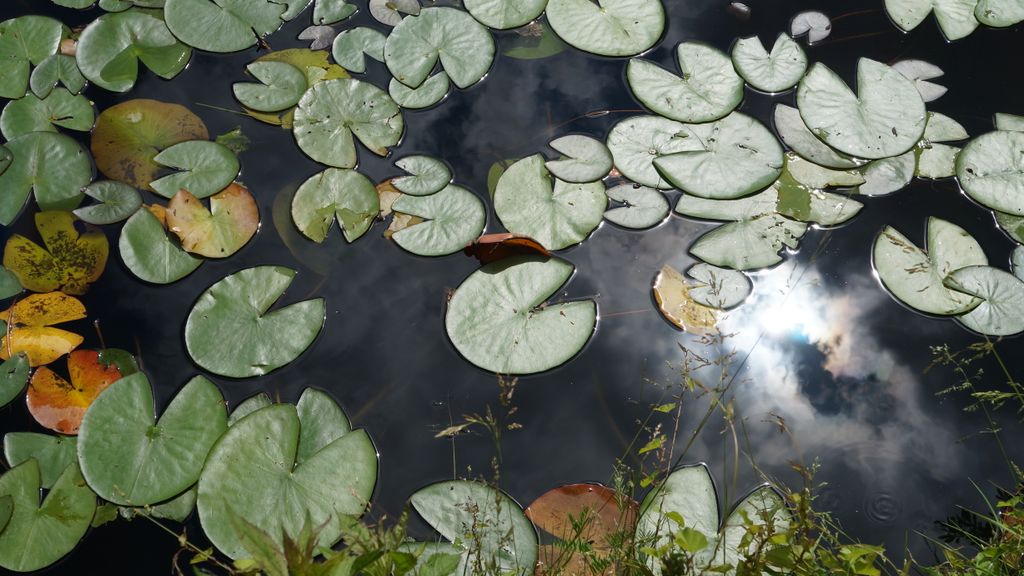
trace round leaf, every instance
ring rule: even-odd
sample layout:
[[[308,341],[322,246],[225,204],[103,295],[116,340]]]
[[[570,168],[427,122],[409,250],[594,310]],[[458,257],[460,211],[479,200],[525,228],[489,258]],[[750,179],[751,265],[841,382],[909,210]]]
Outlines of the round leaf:
[[[157,163],[181,171],[150,182],[150,187],[157,193],[167,198],[171,198],[181,189],[187,190],[198,198],[206,198],[226,188],[238,174],[240,169],[239,161],[233,152],[222,144],[205,140],[194,140],[173,145],[163,150],[152,159]]]
[[[467,11],[479,22],[493,29],[505,30],[526,25],[537,18],[543,13],[548,1],[544,0],[466,0],[464,4]]]
[[[23,432],[8,432],[3,438],[4,456],[8,464],[12,467],[17,466],[31,459],[35,460],[39,467],[41,487],[49,490],[68,466],[78,462],[76,437]]]
[[[77,131],[89,131],[94,124],[95,114],[92,102],[80,95],[73,95],[63,87],[51,91],[46,98],[40,99],[30,93],[18,100],[10,102],[3,110],[0,120],[0,130],[6,139],[10,140],[32,132],[56,132],[58,126]]]
[[[974,15],[979,22],[988,26],[997,27],[1008,27],[1024,20],[1024,4],[1017,0],[978,0],[975,8]]]
[[[393,203],[393,208],[396,212],[421,217],[424,221],[396,232],[390,237],[405,250],[421,256],[440,256],[458,252],[468,245],[483,232],[486,222],[486,208],[479,198],[473,192],[455,185],[447,185],[442,190],[428,196],[403,196]]]
[[[450,168],[442,161],[429,156],[419,155],[405,157],[396,161],[396,166],[412,175],[392,179],[391,184],[398,190],[404,194],[412,196],[424,196],[433,194],[441,190],[451,182],[452,176]]]
[[[397,24],[387,39],[384,51],[384,59],[392,76],[410,88],[418,88],[430,75],[438,61],[450,79],[457,86],[464,89],[476,83],[486,75],[493,61],[495,50],[494,42],[488,30],[465,12],[450,7],[432,7],[423,9],[418,16],[404,19]]]
[[[624,205],[607,210],[604,214],[604,218],[620,226],[633,229],[643,229],[652,227],[663,221],[668,214],[670,209],[668,201],[660,191],[651,188],[630,184],[623,184],[606,190],[608,198]]]
[[[807,228],[806,224],[794,221],[777,213],[766,213],[747,219],[722,225],[699,238],[690,248],[690,253],[701,260],[714,265],[739,270],[752,270],[772,266],[782,261],[783,257],[780,253],[785,246],[794,250]]]
[[[511,257],[487,265],[470,275],[457,289],[449,302],[445,322],[448,335],[455,347],[468,361],[487,371],[508,374],[526,374],[542,372],[561,365],[577,354],[591,338],[596,322],[597,304],[591,300],[552,304],[545,303],[573,274],[573,265],[557,258]]]
[[[76,209],[72,212],[80,219],[88,223],[96,225],[104,225],[119,222],[126,219],[138,210],[142,204],[142,200],[138,191],[129,185],[116,181],[106,180],[93,183],[83,189],[84,194],[98,201],[98,203]]]
[[[956,174],[960,185],[971,198],[984,206],[997,211],[1018,216],[1024,216],[1024,164],[1020,161],[1024,153],[1024,132],[996,131],[977,137],[967,144],[957,157],[956,166]]]
[[[116,92],[126,92],[134,86],[138,72],[139,61],[160,77],[168,79],[173,78],[185,68],[191,56],[191,49],[177,40],[161,18],[139,11],[131,10],[126,12],[106,14],[96,19],[82,32],[77,45],[76,60],[83,76],[104,89]]]
[[[631,60],[627,68],[627,80],[634,95],[644,106],[664,117],[684,122],[708,122],[724,117],[736,108],[742,101],[744,92],[743,79],[737,74],[729,57],[715,48],[695,42],[683,42],[676,47],[676,60],[682,76],[678,76],[651,62],[640,59]]]
[[[913,178],[916,167],[916,156],[915,151],[911,150],[899,156],[873,161],[861,168],[861,172],[865,182],[857,188],[857,193],[870,196],[879,196],[894,193],[906,187]]]
[[[656,116],[634,116],[621,121],[614,126],[607,137],[607,146],[613,157],[614,165],[622,175],[639,184],[661,189],[672,188],[672,184],[666,181],[654,166],[654,161],[657,157],[678,152],[699,150],[703,149],[702,144],[687,125]]]
[[[78,206],[82,198],[81,189],[92,180],[92,167],[87,151],[73,139],[65,135],[47,132],[32,132],[14,139],[4,144],[13,157],[13,162],[0,176],[0,224],[7,226],[15,220],[28,198],[30,191],[34,191],[36,201],[41,210],[69,210]]]
[[[270,0],[166,0],[164,7],[164,17],[171,32],[184,43],[202,50],[225,53],[243,50],[256,44],[261,37],[278,29],[281,25],[288,5]]]
[[[607,205],[604,184],[600,182],[572,184],[556,179],[553,186],[542,156],[538,154],[518,161],[503,173],[497,185],[494,196],[495,211],[505,228],[514,233],[530,236],[550,250],[558,250],[583,241],[600,223]]]
[[[827,15],[818,11],[806,11],[797,14],[791,21],[790,32],[793,37],[797,37],[807,33],[809,45],[825,39],[830,35],[832,28],[831,22]]]
[[[357,12],[357,8],[354,4],[349,4],[344,0],[316,0],[313,15],[313,23],[320,25],[327,25],[342,21]],[[286,14],[284,18],[286,20],[292,19]]]
[[[820,140],[807,128],[797,109],[781,104],[777,104],[774,111],[774,125],[779,137],[792,151],[810,162],[826,167],[842,169],[854,168],[865,162],[840,153]]]
[[[611,154],[607,148],[601,141],[582,135],[568,135],[553,140],[548,144],[554,149],[569,158],[545,162],[545,167],[557,178],[570,183],[585,183],[601,180],[608,175],[613,165],[613,160]]]
[[[332,54],[336,62],[347,70],[352,72],[361,73],[365,72],[365,61],[364,54],[380,62],[384,62],[384,48],[386,37],[380,31],[367,27],[356,27],[341,32],[334,40],[332,48]]]
[[[307,88],[307,80],[303,71],[285,62],[271,61],[255,61],[248,65],[246,70],[261,83],[237,83],[232,86],[233,93],[236,99],[245,106],[260,112],[275,112],[291,108],[298,103]]]
[[[622,57],[635,55],[646,51],[656,44],[664,32],[666,19],[661,0],[600,0],[599,4],[591,0],[549,0],[546,10],[546,17],[555,33],[569,44],[581,50],[604,56]]]
[[[211,258],[229,257],[243,247],[255,234],[259,225],[259,214],[257,205],[251,193],[241,185],[233,183],[224,190],[210,198],[210,210],[206,209],[197,198],[185,190],[178,191],[168,205],[166,217],[168,229],[179,237],[183,250]]]
[[[200,366],[218,375],[240,378],[263,375],[291,362],[310,346],[322,328],[325,316],[324,300],[320,298],[295,303],[268,313],[270,306],[279,299],[293,279],[295,271],[283,267],[264,266],[245,269],[223,278],[201,294],[188,317],[185,328],[185,343],[190,356]],[[232,354],[224,354],[224,349],[232,350]]]
[[[166,284],[174,282],[188,275],[201,265],[203,260],[186,253],[177,242],[170,239],[159,219],[146,207],[135,212],[124,225],[119,238],[119,250],[126,267],[136,276],[144,281],[156,284]]]
[[[778,35],[770,53],[766,51],[759,38],[755,36],[739,39],[733,46],[731,56],[736,70],[743,79],[754,88],[769,93],[778,93],[792,88],[800,81],[807,69],[807,58],[802,48],[785,33]]]
[[[299,188],[292,201],[291,208],[292,219],[303,234],[318,243],[323,243],[336,218],[347,242],[353,242],[367,231],[380,211],[379,197],[373,183],[363,175],[353,170],[330,168],[307,179]]]
[[[753,287],[750,278],[744,273],[719,267],[704,263],[699,263],[687,270],[687,276],[699,282],[689,290],[689,295],[693,300],[702,305],[718,309],[726,309],[734,307],[743,302],[750,294]]]
[[[84,88],[86,80],[79,70],[75,57],[62,54],[52,54],[40,63],[32,72],[30,79],[30,86],[33,93],[40,98],[48,96],[55,86],[60,82],[71,94],[79,94]]]
[[[957,317],[957,321],[972,330],[988,336],[1007,336],[1024,332],[1024,282],[1012,274],[994,267],[979,265],[981,266],[968,266],[952,272],[943,282],[949,288],[981,299],[981,303],[972,310]]]
[[[431,76],[421,84],[418,88],[412,89],[396,79],[392,78],[389,84],[389,94],[395,102],[404,108],[413,109],[427,108],[442,101],[448,93],[450,88],[450,81],[446,73],[440,72]]]

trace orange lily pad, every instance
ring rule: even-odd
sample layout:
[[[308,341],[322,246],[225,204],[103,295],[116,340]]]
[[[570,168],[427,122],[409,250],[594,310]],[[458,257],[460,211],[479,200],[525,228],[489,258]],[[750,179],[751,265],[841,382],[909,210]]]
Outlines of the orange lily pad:
[[[78,299],[59,292],[52,292],[45,294],[33,294],[17,302],[10,308],[0,314],[0,318],[7,323],[7,331],[0,340],[0,359],[5,360],[20,352],[25,352],[32,367],[45,365],[70,352],[79,346],[83,340],[81,336],[65,330],[53,327],[52,325],[84,318],[86,314],[85,308]]]
[[[210,197],[210,210],[206,208],[200,200],[186,190],[179,190],[171,200],[166,210],[166,226],[180,238],[183,250],[211,258],[223,258],[235,253],[251,239],[259,227],[259,213],[257,204],[248,189],[237,183],[233,183],[222,191]]]
[[[92,350],[76,350],[70,354],[67,363],[70,382],[45,366],[37,369],[31,378],[26,396],[28,408],[34,419],[41,425],[62,434],[73,435],[77,434],[86,410],[100,393],[111,384],[121,378],[122,374],[115,363],[105,363],[101,361],[99,352]]]
[[[92,134],[91,149],[98,169],[110,179],[121,181],[140,189],[151,190],[150,185],[164,168],[154,161],[154,157],[163,150],[175,144],[190,140],[209,140],[209,134],[204,122],[184,106],[148,99],[135,99],[118,104],[107,109],[98,117]]]
[[[65,293],[79,295],[87,292],[89,284],[98,280],[106,265],[109,249],[107,238],[98,228],[86,224],[84,233],[80,233],[75,224],[77,219],[72,213],[63,211],[46,211],[35,214],[35,223],[45,246],[41,247],[26,237],[16,234],[9,238],[4,250],[3,263],[18,279],[22,286],[34,292],[47,292],[61,290]]]
[[[696,286],[689,282],[679,271],[668,265],[664,265],[655,280],[653,288],[654,295],[660,311],[667,320],[677,327],[687,332],[697,335],[710,335],[718,333],[717,324],[720,317],[720,311],[703,305],[697,302],[690,296],[689,291]]]
[[[484,234],[462,251],[468,256],[476,257],[483,265],[512,256],[521,255],[531,255],[550,256],[550,252],[535,240],[527,236],[509,233]]]

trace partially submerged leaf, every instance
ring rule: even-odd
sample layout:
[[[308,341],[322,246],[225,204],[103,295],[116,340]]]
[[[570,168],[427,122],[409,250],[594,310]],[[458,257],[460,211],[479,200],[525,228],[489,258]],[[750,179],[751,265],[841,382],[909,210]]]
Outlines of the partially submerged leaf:
[[[189,315],[185,327],[185,343],[189,354],[195,362],[208,371],[224,376],[239,378],[263,375],[291,362],[310,346],[323,327],[326,307],[322,298],[311,299],[268,312],[292,282],[296,271],[284,267],[262,266],[242,270],[218,281],[200,295]],[[223,354],[224,349],[234,350],[233,354]]]
[[[632,59],[627,67],[626,75],[631,90],[636,98],[649,109],[662,116],[683,122],[697,123],[717,120],[727,115],[737,107],[743,99],[744,85],[743,79],[737,74],[728,55],[708,45],[692,42],[679,43],[676,49],[677,64],[682,75],[677,75],[647,60]]]
[[[613,547],[618,534],[631,531],[636,521],[637,505],[629,496],[620,496],[612,489],[599,484],[584,483],[564,485],[546,492],[533,501],[525,510],[526,516],[539,528],[566,543],[577,541],[587,542],[597,550],[606,551]]]
[[[590,0],[549,0],[545,11],[546,17],[553,30],[567,43],[581,50],[602,56],[623,57],[642,53],[653,47],[662,36],[666,25],[666,17],[661,0],[601,0],[597,2]]]
[[[69,294],[84,294],[92,283],[99,279],[106,265],[109,248],[106,236],[99,230],[87,225],[85,233],[80,233],[75,225],[76,218],[71,212],[55,211],[35,213],[35,224],[45,245],[45,249],[26,237],[16,234],[9,238],[4,250],[4,266],[17,276],[23,287],[36,292],[46,292],[61,290]]]
[[[138,189],[151,190],[149,183],[156,179],[161,167],[153,160],[158,153],[176,144],[191,140],[209,140],[209,134],[204,123],[184,106],[147,99],[133,99],[121,103],[104,110],[98,118],[92,136],[91,147],[98,169],[109,178],[126,183]]]
[[[259,226],[259,210],[253,195],[242,185],[234,183],[210,198],[210,210],[206,209],[198,198],[184,188],[175,194],[168,206],[166,216],[167,228],[180,238],[182,248],[188,252],[212,258],[223,258],[232,255],[244,246],[255,234]]]
[[[123,376],[115,365],[105,365],[99,361],[98,352],[93,350],[75,350],[69,354],[67,364],[70,382],[45,366],[38,368],[32,376],[26,397],[29,412],[40,425],[59,433],[73,435],[78,434],[83,418],[87,410],[101,392]]]
[[[81,336],[64,330],[52,327],[52,325],[84,318],[86,311],[81,302],[75,298],[60,292],[52,292],[47,294],[32,294],[18,301],[6,311],[0,313],[0,317],[7,325],[7,331],[0,340],[0,359],[6,360],[24,354],[32,367],[45,365],[74,350],[84,340]],[[17,370],[19,365],[15,362],[4,366],[13,370]],[[9,374],[12,378],[16,376],[17,372]],[[12,381],[11,386],[17,385]]]
[[[379,197],[373,183],[363,175],[353,170],[329,168],[305,180],[296,193],[291,204],[291,214],[295,224],[304,235],[318,243],[324,242],[336,219],[347,242],[353,242],[367,231],[380,211]]]
[[[149,183],[150,188],[165,198],[171,198],[182,189],[187,190],[199,198],[206,198],[228,187],[240,171],[239,161],[233,152],[223,145],[207,140],[194,140],[176,144],[165,149],[153,158],[156,163],[179,171],[160,178]]]
[[[488,264],[472,274],[459,286],[449,301],[445,321],[447,333],[456,349],[470,362],[487,371],[508,374],[526,374],[542,372],[561,365],[577,354],[591,338],[596,323],[597,307],[593,300],[558,303],[545,302],[568,281],[574,270],[573,265],[561,259],[517,256]]]
[[[690,295],[690,291],[697,286],[687,281],[679,271],[667,264],[662,267],[654,281],[653,293],[659,309],[662,314],[667,320],[680,329],[695,335],[716,334],[719,317],[717,310],[699,303]]]
[[[80,35],[75,59],[83,75],[93,83],[107,90],[118,92],[126,92],[134,86],[138,72],[139,61],[158,76],[167,79],[173,78],[185,68],[191,56],[191,49],[176,38],[162,18],[142,11],[130,10],[125,12],[105,14],[93,21]]]
[[[487,73],[493,61],[495,50],[494,41],[487,29],[465,12],[449,7],[431,7],[421,10],[418,16],[404,19],[397,24],[387,39],[384,50],[384,60],[393,77],[410,88],[419,88],[430,75],[438,61],[446,74],[457,87],[465,89],[481,80]]]
[[[136,276],[144,281],[156,284],[167,284],[178,280],[188,275],[202,264],[203,260],[186,252],[176,240],[172,240],[160,220],[148,209],[144,207],[136,211],[127,221],[122,228],[119,240],[119,250],[126,267]]]

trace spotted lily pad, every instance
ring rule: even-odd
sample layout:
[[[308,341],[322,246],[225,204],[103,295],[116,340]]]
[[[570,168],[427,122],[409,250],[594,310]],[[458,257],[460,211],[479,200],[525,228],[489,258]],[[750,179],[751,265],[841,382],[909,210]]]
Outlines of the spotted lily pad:
[[[710,46],[694,42],[683,42],[676,47],[676,57],[681,77],[651,62],[640,59],[632,59],[627,67],[627,78],[631,91],[642,104],[659,115],[678,121],[696,123],[717,120],[731,113],[742,102],[744,91],[744,82],[734,68],[729,56]]]
[[[783,166],[783,150],[773,135],[762,125],[754,119],[741,113],[733,113],[716,123],[690,126],[691,131],[703,145],[701,150],[679,152],[659,157],[654,160],[654,165],[668,181],[686,192],[706,198],[721,199],[737,198],[767,187],[778,178]]]
[[[130,10],[125,12],[105,14],[92,22],[82,33],[78,41],[76,60],[83,76],[93,83],[105,89],[116,92],[126,92],[134,86],[138,72],[139,60],[155,74],[166,79],[173,78],[185,68],[191,56],[191,49],[176,38],[162,19],[145,12]]]
[[[486,222],[486,208],[480,199],[472,192],[459,186],[449,184],[436,193],[426,196],[403,196],[392,204],[393,211],[422,218],[422,222],[395,232],[391,237],[399,246],[408,251],[421,256],[438,256],[450,254],[460,251],[483,233]]]
[[[74,95],[63,88],[57,88],[42,100],[33,94],[27,94],[22,98],[8,103],[0,116],[0,130],[6,139],[11,140],[19,136],[33,132],[56,132],[58,127],[79,131],[89,131],[93,127],[95,113],[92,102],[81,95]]]
[[[169,230],[180,238],[182,248],[188,252],[212,258],[223,258],[232,255],[244,246],[255,234],[259,225],[259,212],[255,199],[244,186],[234,183],[210,198],[210,210],[206,209],[198,198],[184,189],[175,194],[167,208],[166,221]]]
[[[549,0],[466,0],[464,4],[466,9],[476,20],[492,29],[505,30],[519,27],[525,25],[538,18],[544,11]]]
[[[232,86],[233,93],[236,99],[245,106],[260,112],[278,112],[292,107],[297,104],[308,87],[306,75],[301,70],[286,62],[272,61],[254,61],[248,65],[246,70],[261,83],[237,83]]]
[[[108,387],[123,376],[116,365],[101,362],[99,352],[92,350],[74,350],[68,357],[67,365],[70,382],[45,366],[38,368],[32,376],[26,397],[27,406],[34,419],[42,426],[63,434],[78,434],[84,415],[97,397]]]
[[[144,207],[136,211],[127,221],[122,228],[119,240],[119,250],[126,267],[136,276],[144,281],[156,284],[168,284],[187,276],[202,264],[203,260],[186,252],[176,240],[172,240],[160,220],[148,209]]]
[[[0,479],[0,496],[10,496],[14,503],[13,513],[6,527],[0,534],[0,567],[19,572],[31,572],[51,565],[71,551],[88,530],[96,508],[96,498],[83,479],[77,463],[73,463],[64,470],[40,505],[41,480],[39,466],[33,458],[6,472]]]
[[[596,2],[589,0],[549,0],[546,9],[546,17],[554,32],[567,43],[581,50],[604,56],[623,57],[643,53],[655,45],[664,32],[666,21],[665,13],[661,0],[600,0]]]
[[[450,88],[450,80],[445,72],[440,72],[431,76],[421,84],[418,88],[412,89],[396,79],[392,78],[389,84],[389,94],[395,102],[404,108],[413,109],[420,109],[432,106],[442,101],[448,93]]]
[[[784,32],[778,36],[769,54],[757,36],[738,39],[733,46],[731,55],[733,64],[741,77],[754,88],[769,93],[782,92],[796,86],[807,70],[807,58],[802,48]]]
[[[214,384],[202,376],[195,377],[177,394],[157,421],[151,385],[143,373],[136,373],[113,384],[96,399],[83,420],[78,446],[83,475],[91,488],[102,498],[113,503],[128,506],[145,506],[167,500],[183,492],[196,482],[211,447],[227,428],[227,415],[222,395]]]
[[[36,201],[41,210],[69,210],[78,206],[83,196],[81,189],[92,180],[92,168],[87,151],[72,138],[61,134],[46,132],[34,132],[25,134],[6,143],[5,147],[13,157],[11,164],[0,175],[0,224],[10,226],[26,203],[30,192],[34,192]]]
[[[432,157],[421,155],[414,155],[405,157],[396,161],[395,165],[411,175],[391,179],[391,184],[401,193],[412,196],[424,196],[433,194],[443,189],[451,182],[452,176],[450,168],[442,161]]]
[[[98,169],[110,179],[124,182],[138,189],[150,190],[150,182],[156,180],[161,168],[154,160],[155,156],[163,150],[179,143],[191,140],[209,140],[209,134],[205,125],[200,119],[185,107],[175,104],[146,99],[133,99],[113,106],[103,111],[98,118],[91,138],[91,147]]]
[[[25,95],[29,82],[31,66],[40,64],[48,57],[58,52],[60,42],[67,34],[67,29],[62,23],[52,18],[33,15],[27,15],[0,22],[0,98],[16,99]]]
[[[76,217],[69,212],[57,211],[35,213],[35,221],[45,248],[23,236],[16,234],[9,238],[4,250],[4,266],[16,275],[23,287],[36,292],[47,292],[61,290],[68,294],[80,295],[86,292],[90,284],[98,280],[106,265],[109,248],[106,236],[97,229],[88,226],[83,234],[75,228]]]
[[[1024,154],[1024,132],[996,131],[975,138],[965,146],[958,156],[956,164],[956,175],[961,186],[972,199],[986,207],[1001,212],[1024,217],[1024,163],[1020,160]]]
[[[952,272],[968,266],[987,265],[988,261],[980,245],[965,230],[947,221],[932,217],[928,219],[927,246],[923,251],[892,227],[886,227],[876,239],[873,251],[873,264],[880,280],[887,290],[897,299],[913,309],[926,313],[946,316],[963,314],[978,306],[981,300],[963,292],[948,289],[943,283]]]
[[[224,145],[206,140],[194,140],[173,145],[163,150],[153,158],[156,163],[180,171],[160,178],[149,183],[151,188],[157,193],[167,198],[172,198],[181,189],[187,190],[198,198],[206,198],[226,188],[238,174],[240,169],[239,161],[234,153]]]
[[[40,63],[32,72],[30,79],[30,86],[33,93],[39,98],[45,98],[59,84],[63,85],[71,94],[79,94],[84,88],[86,81],[78,67],[75,57],[62,54],[52,54]]]
[[[607,137],[607,146],[612,155],[615,166],[622,175],[641,185],[662,189],[673,188],[671,184],[658,172],[654,165],[654,160],[661,156],[678,152],[702,150],[704,146],[687,125],[657,116],[648,116],[634,116],[621,121],[614,126]]]
[[[403,19],[388,36],[384,50],[384,59],[392,76],[410,88],[417,88],[429,77],[438,61],[454,85],[464,89],[476,83],[486,75],[493,61],[495,50],[494,42],[489,31],[466,12],[448,7],[432,7],[423,9],[418,16]]]
[[[1024,332],[1024,282],[1015,275],[990,266],[977,265],[964,267],[949,274],[944,283],[947,288],[982,299],[977,307],[957,317],[957,321],[974,331],[989,336],[1007,336]]]
[[[347,70],[352,72],[361,73],[365,72],[365,55],[379,62],[384,62],[384,49],[386,38],[380,31],[367,27],[357,27],[342,31],[334,40],[332,48],[332,54],[336,62]]]
[[[558,250],[583,241],[600,223],[607,205],[604,183],[600,182],[573,184],[556,179],[552,186],[552,178],[545,166],[544,158],[538,154],[518,161],[503,173],[497,185],[494,196],[495,213],[508,231],[532,237],[549,250]]]
[[[605,212],[604,218],[620,226],[633,229],[643,229],[652,227],[663,221],[668,214],[670,209],[668,201],[662,193],[655,189],[633,184],[623,184],[606,190],[607,195],[610,200],[622,205],[610,209]]]
[[[558,303],[547,302],[569,279],[574,270],[572,264],[557,258],[516,256],[488,264],[472,274],[461,284],[449,301],[445,322],[448,335],[457,350],[470,362],[486,371],[509,374],[526,374],[542,372],[561,365],[577,354],[591,338],[596,322],[597,306],[593,300]]]
[[[374,153],[380,156],[387,156],[389,148],[398,144],[403,133],[404,123],[400,108],[387,94],[370,83],[352,79],[338,79],[319,83],[310,88],[301,99],[295,114],[293,133],[300,148],[313,159],[324,164],[341,168],[354,168],[358,162],[353,136]]]
[[[601,141],[582,135],[567,135],[551,141],[548,145],[568,158],[545,162],[545,167],[557,178],[566,182],[575,183],[585,183],[601,180],[607,176],[613,165],[612,155],[607,148]]]
[[[282,25],[288,5],[270,0],[165,0],[164,17],[171,32],[185,44],[202,50],[225,53],[243,50],[257,44],[261,37],[276,30]]]
[[[296,192],[291,205],[292,219],[303,234],[316,242],[324,242],[336,218],[347,242],[353,242],[367,231],[380,211],[379,197],[373,183],[363,175],[353,170],[330,168],[307,179]]]
[[[348,432],[320,447],[318,441],[308,446],[315,447],[300,463],[298,456],[304,437],[309,435],[311,427],[309,417],[290,405],[280,404],[261,408],[236,421],[214,445],[199,480],[197,506],[203,529],[210,541],[227,556],[237,558],[248,556],[244,538],[231,518],[232,513],[261,530],[279,547],[286,534],[294,538],[307,523],[319,527],[316,539],[318,546],[329,547],[339,539],[344,525],[365,510],[377,479],[377,452],[364,430]],[[255,501],[262,502],[262,506],[251,506]]]
[[[923,134],[926,118],[925,106],[918,91],[907,78],[887,65],[863,57],[858,64],[858,94],[854,94],[838,75],[822,64],[815,64],[801,82],[796,96],[800,114],[809,130],[830,146],[844,153],[865,159],[877,159],[899,155],[912,148]]]
[[[295,271],[284,267],[263,266],[245,269],[221,279],[201,294],[189,315],[185,327],[185,343],[190,356],[201,367],[218,375],[240,378],[263,375],[291,362],[310,346],[322,328],[325,316],[324,300],[320,298],[300,302],[269,312],[269,308],[277,301],[292,282]],[[234,350],[233,354],[223,354],[224,349]]]
[[[3,441],[4,457],[12,468],[34,458],[40,468],[40,483],[42,488],[50,489],[68,466],[78,462],[76,437],[25,432],[8,432],[4,437]]]
[[[54,327],[53,325],[85,318],[86,310],[80,301],[61,292],[52,292],[44,294],[32,294],[22,299],[0,314],[0,319],[6,323],[6,329],[0,341],[0,359],[7,360],[23,353],[32,367],[45,365],[74,350],[83,340],[82,336]],[[9,366],[5,363],[5,367],[16,369],[17,363]]]
[[[940,28],[948,40],[956,40],[970,35],[977,27],[979,23],[975,16],[975,10],[978,0],[885,0],[885,7],[888,14],[895,24],[905,31],[909,31],[915,28],[933,11]]]
[[[500,573],[521,576],[533,574],[539,546],[536,530],[519,505],[504,492],[478,482],[455,480],[435,483],[419,490],[410,497],[410,503],[420,516],[448,541],[454,544],[454,549],[463,555],[462,565],[469,566],[494,565]]]
[[[141,196],[136,189],[124,183],[110,180],[96,181],[83,189],[85,195],[98,201],[98,203],[78,208],[72,212],[81,220],[90,224],[103,225],[119,222],[126,219],[136,212],[142,204]]]

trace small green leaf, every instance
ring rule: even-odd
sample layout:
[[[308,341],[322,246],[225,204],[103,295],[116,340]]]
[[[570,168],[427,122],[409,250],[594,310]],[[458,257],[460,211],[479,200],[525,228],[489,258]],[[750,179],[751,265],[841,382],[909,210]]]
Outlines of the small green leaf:
[[[172,240],[159,220],[145,207],[135,212],[127,221],[122,228],[119,240],[119,250],[126,267],[136,276],[144,281],[156,284],[169,284],[187,276],[202,264],[203,260],[184,251],[176,239]]]
[[[240,168],[238,159],[230,149],[215,142],[204,140],[195,140],[176,144],[165,149],[152,159],[159,164],[180,171],[150,182],[150,188],[166,198],[172,198],[180,189],[185,189],[198,198],[204,198],[214,195],[226,188],[238,175]]]
[[[299,69],[286,62],[272,61],[254,61],[247,66],[248,72],[261,83],[235,83],[232,87],[234,96],[242,105],[260,112],[277,112],[293,107],[298,103],[308,86],[306,75]]]
[[[335,37],[332,47],[332,54],[336,62],[348,71],[359,73],[365,72],[365,60],[364,55],[380,62],[384,62],[384,49],[386,38],[380,31],[367,27],[357,27],[342,31]]]
[[[142,205],[141,195],[132,186],[116,181],[107,180],[94,182],[82,190],[85,195],[98,201],[98,203],[82,207],[72,211],[78,218],[88,223],[96,225],[104,225],[119,222],[126,219],[136,212]]]

